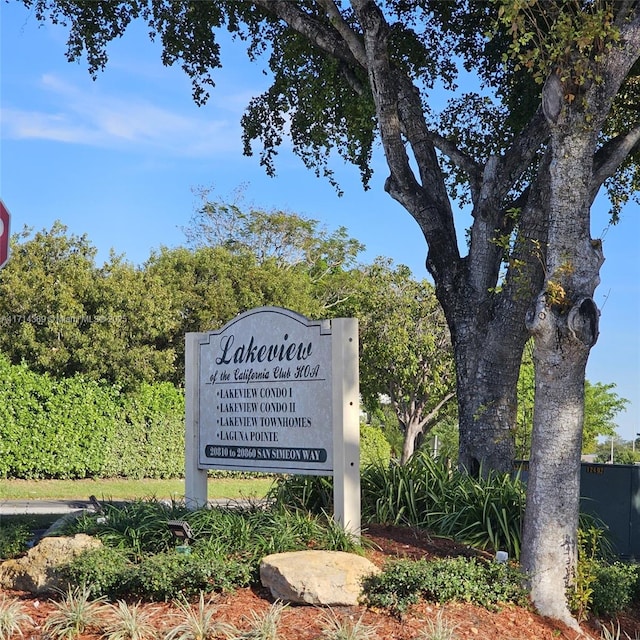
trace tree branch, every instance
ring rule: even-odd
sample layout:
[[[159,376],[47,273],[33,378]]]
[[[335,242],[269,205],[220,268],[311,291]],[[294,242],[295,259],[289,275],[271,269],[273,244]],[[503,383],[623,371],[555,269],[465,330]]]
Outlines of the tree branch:
[[[289,27],[303,36],[324,52],[349,65],[365,67],[351,48],[358,36],[343,22],[337,30],[335,21],[331,20],[332,27],[327,26],[309,14],[301,10],[297,4],[288,0],[253,0],[253,3],[261,8],[270,15],[284,21]],[[329,0],[321,0],[322,7],[326,10],[325,5],[334,4]],[[346,32],[342,33],[346,29],[350,30],[349,39],[345,40]],[[355,52],[360,53],[357,46]]]
[[[469,179],[471,194],[472,192],[472,200],[475,201],[479,192],[482,175],[482,170],[479,164],[470,156],[461,151],[453,142],[436,132],[430,132],[429,137],[432,144],[445,155],[458,167],[466,173]]]
[[[455,397],[456,393],[454,392],[450,392],[419,422],[420,429],[423,430],[426,425],[433,421],[433,420],[444,406],[453,398]]]
[[[364,46],[359,35],[355,33],[345,20],[333,0],[317,0],[319,5],[325,10],[331,24],[339,33],[362,68],[366,68],[366,54]]]
[[[619,135],[605,143],[596,153],[594,159],[594,168],[591,186],[591,191],[594,197],[604,181],[613,176],[622,163],[629,154],[639,147],[640,143],[640,124],[627,133]]]

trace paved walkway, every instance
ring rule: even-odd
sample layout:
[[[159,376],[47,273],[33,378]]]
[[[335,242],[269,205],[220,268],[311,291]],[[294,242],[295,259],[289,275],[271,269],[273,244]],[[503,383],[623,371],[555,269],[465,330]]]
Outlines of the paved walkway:
[[[85,509],[93,509],[92,504],[90,500],[4,500],[0,499],[0,516],[4,515],[19,514],[64,514]],[[264,502],[258,499],[250,501],[239,499],[218,499],[209,501],[210,506],[229,506],[231,507],[246,504],[258,504]]]
[[[91,502],[86,500],[0,500],[0,515],[19,514],[65,514],[84,509],[89,509],[91,506]]]

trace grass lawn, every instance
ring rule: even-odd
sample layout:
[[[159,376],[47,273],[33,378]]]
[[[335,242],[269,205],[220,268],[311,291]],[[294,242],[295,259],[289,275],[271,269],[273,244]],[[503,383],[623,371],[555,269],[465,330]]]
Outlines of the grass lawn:
[[[172,498],[180,499],[185,493],[185,481],[180,479],[168,480],[145,479],[137,480],[119,479],[47,480],[20,480],[6,479],[0,480],[0,500],[70,500],[79,499],[86,500],[90,495],[94,495],[99,499],[134,499],[155,498],[159,499]],[[227,498],[231,499],[246,498],[263,498],[273,482],[273,477],[243,478],[226,477],[208,479],[208,499]]]

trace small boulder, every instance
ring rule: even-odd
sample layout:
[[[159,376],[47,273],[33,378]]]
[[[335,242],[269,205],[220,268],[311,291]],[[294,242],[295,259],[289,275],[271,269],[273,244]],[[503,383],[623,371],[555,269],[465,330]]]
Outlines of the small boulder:
[[[268,555],[262,559],[260,567],[261,584],[270,590],[272,596],[276,599],[292,603],[331,606],[352,606],[357,604],[362,588],[361,582],[364,577],[379,572],[378,568],[366,558],[350,553],[334,551],[309,550]]]
[[[85,534],[78,534],[71,537],[44,537],[21,558],[8,560],[0,564],[0,588],[28,591],[35,594],[50,592],[59,587],[59,574],[58,569],[85,551],[103,546],[101,541]]]

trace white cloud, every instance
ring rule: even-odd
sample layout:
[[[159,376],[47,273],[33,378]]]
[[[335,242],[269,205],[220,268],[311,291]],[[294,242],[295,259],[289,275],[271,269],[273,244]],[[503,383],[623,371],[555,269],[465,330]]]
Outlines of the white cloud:
[[[171,110],[133,94],[116,96],[101,92],[94,84],[87,91],[52,74],[42,76],[40,85],[47,105],[45,109],[22,110],[18,108],[3,108],[2,113],[3,137],[17,139],[36,139],[109,148],[130,149],[188,156],[206,156],[240,151],[239,113],[235,111],[215,114],[210,106],[198,109],[195,105],[186,113]],[[235,99],[231,97],[228,104],[235,104]]]

